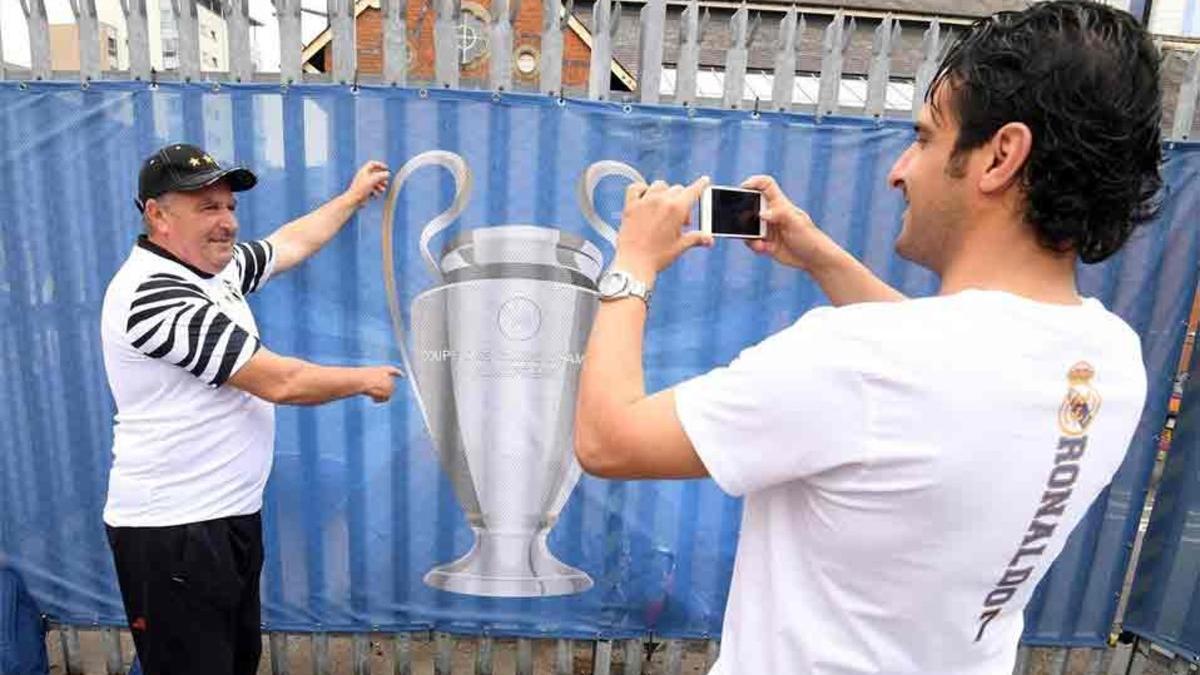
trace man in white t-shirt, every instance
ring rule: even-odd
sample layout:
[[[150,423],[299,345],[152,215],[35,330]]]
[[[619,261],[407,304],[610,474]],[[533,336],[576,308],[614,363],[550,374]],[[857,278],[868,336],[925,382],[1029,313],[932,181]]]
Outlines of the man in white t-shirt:
[[[259,580],[263,559],[260,509],[272,461],[275,403],[316,404],[360,394],[382,403],[391,397],[399,370],[391,366],[339,368],[276,355],[263,347],[246,296],[258,290],[274,275],[299,264],[324,246],[370,197],[384,192],[390,173],[380,161],[363,164],[346,191],[310,213],[279,228],[264,240],[238,243],[234,192],[251,189],[258,180],[247,168],[222,168],[211,156],[192,144],[169,144],[143,162],[136,201],[146,228],[107,288],[101,315],[101,335],[105,368],[116,405],[112,466],[104,515],[126,613],[142,670],[147,675],[252,675],[261,655]]]
[[[811,275],[832,302],[743,352],[732,364],[647,397],[641,362],[648,293],[657,275],[689,247],[712,244],[711,237],[682,230],[707,179],[685,186],[635,185],[628,190],[613,268],[602,281],[600,306],[584,361],[575,428],[576,453],[587,472],[611,478],[712,477],[725,492],[746,498],[719,659],[712,672],[727,675],[889,674],[1004,675],[1012,672],[1026,601],[1076,525],[1119,466],[1134,433],[1147,390],[1138,336],[1120,319],[1076,291],[1075,264],[1101,261],[1116,252],[1151,211],[1160,180],[1158,55],[1148,35],[1129,15],[1095,3],[1046,2],[981,20],[960,36],[941,65],[916,124],[916,141],[897,159],[888,179],[909,203],[895,248],[900,255],[940,274],[938,296],[908,300],[836,245],[765,176],[744,183],[765,193],[768,237],[750,248]]]

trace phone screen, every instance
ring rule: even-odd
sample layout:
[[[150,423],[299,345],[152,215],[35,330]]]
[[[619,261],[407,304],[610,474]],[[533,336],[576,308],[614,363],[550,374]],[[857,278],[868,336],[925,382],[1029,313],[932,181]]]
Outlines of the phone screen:
[[[759,214],[761,194],[756,191],[732,190],[721,188],[713,188],[711,192],[711,230],[714,235],[730,235],[748,237],[759,237],[761,230]]]

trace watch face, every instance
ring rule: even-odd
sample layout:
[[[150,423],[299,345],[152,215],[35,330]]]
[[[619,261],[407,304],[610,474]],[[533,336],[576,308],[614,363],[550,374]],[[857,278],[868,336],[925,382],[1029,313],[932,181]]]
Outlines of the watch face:
[[[620,273],[610,272],[602,276],[599,283],[599,291],[602,296],[610,297],[622,291],[627,286],[627,281],[624,275]]]

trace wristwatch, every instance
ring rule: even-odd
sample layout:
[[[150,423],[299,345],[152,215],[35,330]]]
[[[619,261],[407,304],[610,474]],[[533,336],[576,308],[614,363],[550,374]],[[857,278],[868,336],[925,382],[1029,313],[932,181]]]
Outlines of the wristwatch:
[[[599,278],[598,286],[600,301],[608,301],[631,297],[637,297],[644,301],[649,306],[652,293],[652,289],[648,287],[646,283],[637,279],[627,272],[620,270],[608,270]]]

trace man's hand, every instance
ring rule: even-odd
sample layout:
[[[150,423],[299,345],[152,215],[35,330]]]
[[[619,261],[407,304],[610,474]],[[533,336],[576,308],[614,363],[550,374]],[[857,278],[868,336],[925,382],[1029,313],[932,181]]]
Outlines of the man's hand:
[[[394,393],[395,383],[395,378],[404,376],[399,368],[392,366],[372,366],[362,368],[364,381],[364,388],[363,393],[371,398],[375,403],[382,403],[388,401]]]
[[[360,207],[366,203],[368,199],[385,194],[391,174],[386,164],[372,160],[363,164],[356,173],[346,193],[356,206]]]
[[[689,223],[692,209],[709,182],[708,177],[702,177],[688,186],[677,185],[669,186],[664,181],[656,181],[648,186],[643,183],[633,183],[627,190],[621,225],[618,235],[617,250],[613,266],[626,269],[648,284],[658,272],[668,267],[686,250],[698,245],[711,246],[712,236],[696,231],[684,233],[682,228]]]
[[[810,272],[823,256],[838,248],[836,244],[816,226],[809,215],[794,205],[782,191],[773,177],[758,174],[743,182],[742,187],[762,192],[767,208],[761,215],[767,226],[767,235],[766,239],[748,240],[747,244],[755,253],[769,255],[778,262]]]

